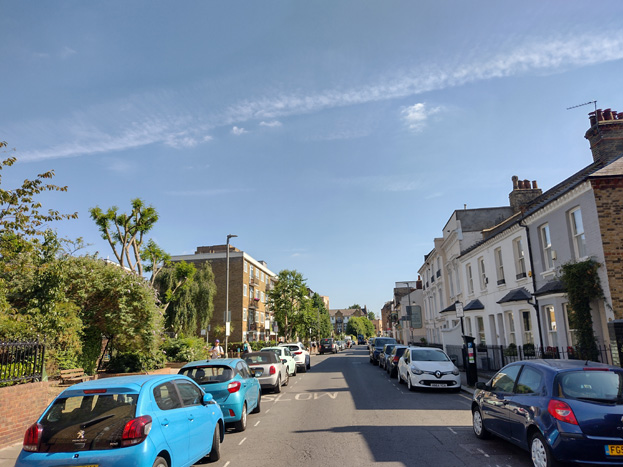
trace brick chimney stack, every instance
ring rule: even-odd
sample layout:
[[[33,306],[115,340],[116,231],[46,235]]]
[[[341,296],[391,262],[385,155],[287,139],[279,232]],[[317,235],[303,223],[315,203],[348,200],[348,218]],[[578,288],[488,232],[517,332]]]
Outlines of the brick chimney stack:
[[[585,138],[588,139],[595,163],[600,160],[605,162],[610,161],[623,154],[623,115],[609,109],[602,110],[598,108],[596,111],[589,113],[589,119],[592,127],[585,133]]]
[[[509,196],[510,205],[515,213],[519,212],[523,207],[542,194],[542,190],[538,188],[536,181],[520,180],[516,175],[512,176],[513,189]]]

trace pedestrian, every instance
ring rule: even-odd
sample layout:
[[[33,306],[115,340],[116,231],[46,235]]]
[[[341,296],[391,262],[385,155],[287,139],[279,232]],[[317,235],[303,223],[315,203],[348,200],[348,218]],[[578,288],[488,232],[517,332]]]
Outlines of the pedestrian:
[[[250,349],[249,344],[247,340],[245,340],[242,347],[242,353],[243,355],[249,352]]]
[[[222,347],[220,346],[220,342],[217,338],[214,345],[210,351],[211,357],[213,359],[220,358],[224,357],[224,351]]]

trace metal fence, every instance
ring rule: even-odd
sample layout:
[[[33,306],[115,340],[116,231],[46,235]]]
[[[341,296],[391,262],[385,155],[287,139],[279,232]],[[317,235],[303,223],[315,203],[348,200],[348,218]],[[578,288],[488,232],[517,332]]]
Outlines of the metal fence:
[[[13,383],[37,381],[41,381],[43,377],[45,356],[45,344],[38,341],[0,341],[0,384],[5,383]]]
[[[483,345],[479,345],[475,348],[477,369],[485,371],[498,371],[507,364],[511,362],[534,359],[581,359],[600,362],[609,364],[613,363],[610,346],[605,345],[597,347],[595,352],[588,352],[577,346],[569,347],[542,347],[528,344],[523,346]],[[461,369],[465,369],[464,360],[463,346],[451,345],[446,345],[446,351],[451,358],[456,357],[457,364]]]

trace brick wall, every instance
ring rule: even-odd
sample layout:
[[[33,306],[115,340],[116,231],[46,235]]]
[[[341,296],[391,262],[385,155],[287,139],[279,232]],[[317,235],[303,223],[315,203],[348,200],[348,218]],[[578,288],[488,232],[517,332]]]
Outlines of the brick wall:
[[[2,417],[2,423],[0,423],[0,449],[10,446],[23,441],[24,435],[27,428],[35,422],[50,402],[49,388],[49,384],[46,380],[45,382],[22,384],[10,387],[0,388],[0,413]]]
[[[615,319],[623,319],[623,227],[623,181],[623,177],[599,177],[591,180],[594,193],[602,239],[605,262]]]

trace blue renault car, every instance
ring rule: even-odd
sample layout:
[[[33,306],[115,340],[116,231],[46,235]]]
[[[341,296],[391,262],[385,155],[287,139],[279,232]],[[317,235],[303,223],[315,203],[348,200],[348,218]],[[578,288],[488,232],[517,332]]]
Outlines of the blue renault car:
[[[517,362],[507,365],[486,383],[477,383],[472,403],[473,429],[476,436],[482,439],[494,434],[511,442],[529,451],[534,465],[538,467],[550,467],[560,462],[596,465],[623,465],[623,368],[598,363],[576,360],[530,360]]]
[[[221,410],[210,394],[206,394],[192,379],[179,375],[143,375],[106,378],[77,384],[66,389],[55,398],[35,424],[28,428],[24,440],[23,448],[17,459],[16,466],[117,466],[166,467],[191,466],[208,455],[211,462],[220,459],[220,446],[224,437],[224,422]]]
[[[234,358],[218,359],[194,361],[185,365],[178,372],[193,379],[204,391],[213,395],[215,401],[220,405],[226,423],[233,423],[237,431],[245,431],[247,426],[247,414],[252,413],[259,413],[261,405],[261,391],[260,382],[253,375],[244,359]]]

